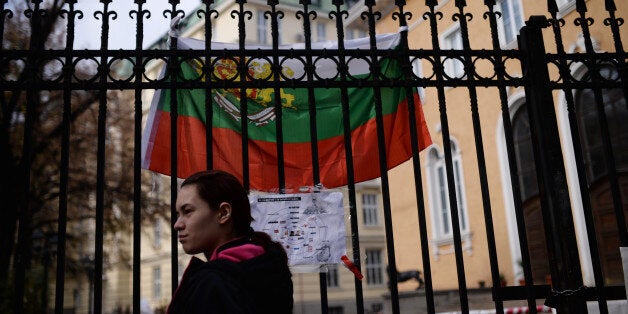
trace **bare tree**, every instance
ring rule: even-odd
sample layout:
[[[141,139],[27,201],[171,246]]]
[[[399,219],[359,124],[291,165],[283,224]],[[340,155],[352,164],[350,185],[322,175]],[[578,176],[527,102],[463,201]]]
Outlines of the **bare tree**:
[[[0,200],[0,270],[0,285],[10,285],[11,267],[23,262],[27,265],[41,263],[43,253],[33,249],[33,235],[53,235],[59,232],[59,198],[62,190],[60,184],[64,104],[68,103],[63,90],[28,91],[24,88],[2,92],[0,119]],[[90,229],[84,226],[85,222],[93,221],[95,213],[96,169],[96,154],[99,140],[98,127],[99,103],[102,93],[107,93],[106,110],[107,122],[105,138],[105,215],[104,222],[105,234],[111,237],[121,233],[128,233],[133,216],[133,179],[134,140],[133,94],[122,91],[92,91],[74,90],[70,95],[69,175],[67,189],[67,218],[66,269],[69,274],[79,270],[81,253],[90,245]],[[65,2],[58,0],[42,1],[41,6],[47,13],[36,19],[32,18],[31,2],[20,0],[12,4],[14,10],[12,16],[6,16],[4,37],[1,44],[3,50],[40,51],[65,48],[66,15],[61,14]],[[3,81],[20,81],[29,77],[28,60],[3,58],[0,73]],[[142,188],[143,218],[150,220],[161,214],[163,206],[159,197],[148,197],[149,187]],[[63,77],[63,68],[54,59],[36,64],[38,70],[44,77]],[[115,255],[129,262],[128,245],[117,245]],[[78,67],[74,69],[76,76],[91,76],[98,70]],[[30,134],[30,155],[24,156],[25,134]],[[18,254],[16,247],[23,247],[29,254],[25,257]],[[1,295],[0,312],[7,305],[5,295]],[[25,227],[22,236],[18,237],[18,228]],[[33,125],[25,125],[29,114]],[[30,290],[27,281],[26,294]],[[104,253],[115,253],[108,249]],[[3,293],[11,287],[5,286]]]

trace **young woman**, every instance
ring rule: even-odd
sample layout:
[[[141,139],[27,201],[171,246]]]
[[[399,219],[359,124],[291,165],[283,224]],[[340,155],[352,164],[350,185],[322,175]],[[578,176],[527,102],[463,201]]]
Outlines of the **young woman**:
[[[293,306],[293,287],[286,253],[280,244],[272,241],[269,236],[261,232],[254,232],[250,225],[252,218],[247,193],[236,177],[223,171],[213,170],[193,174],[182,183],[176,203],[176,208],[178,217],[174,226],[183,250],[188,254],[196,254],[203,253],[208,262],[193,257],[188,266],[168,308],[168,314],[187,313],[291,313]]]

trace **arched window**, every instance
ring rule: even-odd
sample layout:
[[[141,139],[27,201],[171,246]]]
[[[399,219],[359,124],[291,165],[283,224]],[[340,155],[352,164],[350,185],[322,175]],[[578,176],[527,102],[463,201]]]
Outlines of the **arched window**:
[[[525,105],[521,105],[512,118],[512,123],[514,147],[517,163],[518,176],[521,198],[524,202],[529,199],[538,195],[538,189],[532,144],[530,130],[528,114]]]
[[[530,130],[529,119],[525,104],[518,107],[512,117],[512,126],[514,149],[516,160],[517,172],[525,224],[527,242],[531,265],[533,280],[535,284],[544,284],[550,273],[546,242],[538,188],[535,163]]]
[[[589,184],[592,184],[601,178],[607,177],[607,170],[600,126],[598,119],[597,108],[596,102],[592,90],[588,89],[580,91],[576,94],[576,110],[584,155],[587,176]],[[602,91],[605,114],[608,122],[608,130],[610,137],[615,160],[616,167],[618,172],[623,172],[628,171],[628,123],[628,111],[626,108],[626,100],[621,89],[606,89]],[[616,70],[609,66],[605,66],[600,71],[601,75],[607,79],[614,79],[617,75]],[[587,74],[584,79],[590,80]]]
[[[451,212],[444,155],[437,146],[432,146],[428,154],[428,172],[430,203],[433,231],[433,236],[432,243],[436,255],[440,254],[449,253],[449,249],[444,250],[439,247],[445,245],[450,245],[453,241],[452,217]],[[455,141],[451,141],[451,148],[456,198],[459,217],[460,231],[462,235],[464,250],[471,251],[466,202],[466,198],[460,153]]]
[[[595,224],[596,233],[602,266],[606,284],[618,284],[623,283],[622,265],[619,250],[619,240],[617,224],[608,175],[607,162],[604,155],[604,147],[602,139],[601,126],[599,122],[595,97],[592,90],[582,90],[575,93],[576,113],[589,191]],[[624,215],[628,216],[628,162],[628,111],[626,105],[626,99],[621,89],[604,89],[602,92],[604,109],[608,125],[608,132],[613,152],[624,210]],[[615,79],[618,75],[616,69],[608,65],[602,67],[599,72],[604,79]],[[591,80],[590,75],[586,74],[583,80]]]

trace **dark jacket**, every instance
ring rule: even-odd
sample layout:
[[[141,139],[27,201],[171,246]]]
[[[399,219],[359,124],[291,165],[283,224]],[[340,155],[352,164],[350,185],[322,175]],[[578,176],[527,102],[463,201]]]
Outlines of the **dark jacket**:
[[[191,313],[292,313],[293,303],[293,289],[290,270],[287,264],[287,256],[282,246],[274,241],[265,246],[265,254],[237,263],[222,259],[206,262],[194,257],[187,268],[168,308],[168,314]],[[229,244],[229,247],[248,243],[247,238]]]

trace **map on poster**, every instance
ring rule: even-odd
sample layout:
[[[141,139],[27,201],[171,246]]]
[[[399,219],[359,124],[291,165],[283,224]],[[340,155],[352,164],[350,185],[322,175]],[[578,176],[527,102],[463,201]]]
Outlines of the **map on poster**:
[[[282,243],[288,255],[290,265],[308,265],[338,263],[342,255],[346,253],[343,195],[341,192],[322,192],[318,193],[288,194],[267,194],[253,195],[249,197],[254,220],[252,224],[253,229],[265,232],[271,236],[273,240]]]

